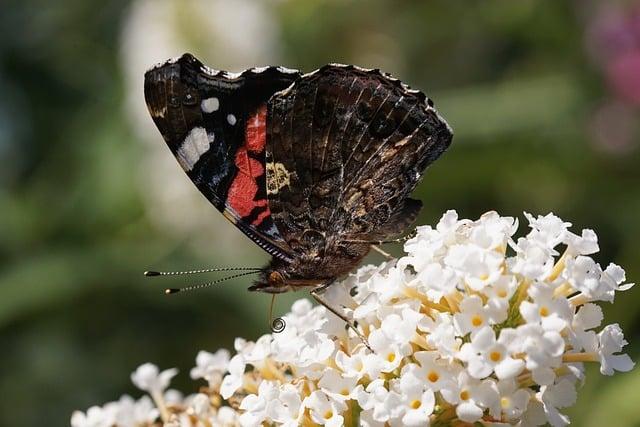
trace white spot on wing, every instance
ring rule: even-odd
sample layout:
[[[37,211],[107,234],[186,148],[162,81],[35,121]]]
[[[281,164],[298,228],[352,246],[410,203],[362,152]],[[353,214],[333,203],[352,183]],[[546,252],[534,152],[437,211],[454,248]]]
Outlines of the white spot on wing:
[[[234,125],[236,124],[236,118],[233,114],[229,114],[228,116],[227,114],[227,120],[229,124],[233,126]]]
[[[208,113],[210,113],[218,110],[220,105],[219,101],[217,97],[213,97],[202,100],[201,104],[201,108],[203,112]]]
[[[195,127],[189,133],[176,153],[177,160],[185,171],[190,171],[204,153],[209,150],[210,144],[210,140],[205,129],[201,127]]]

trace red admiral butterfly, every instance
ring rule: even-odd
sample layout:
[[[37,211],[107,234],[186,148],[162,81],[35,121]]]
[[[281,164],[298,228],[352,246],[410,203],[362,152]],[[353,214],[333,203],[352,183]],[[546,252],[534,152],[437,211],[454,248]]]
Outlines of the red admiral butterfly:
[[[452,131],[422,92],[411,89],[390,75],[349,65],[330,64],[308,74],[281,67],[252,68],[237,74],[209,69],[189,53],[157,66],[145,74],[145,98],[151,116],[178,162],[205,197],[245,234],[274,258],[248,290],[276,293],[308,287],[321,303],[318,293],[357,265],[375,244],[404,233],[416,218],[422,206],[420,201],[409,198],[427,166],[441,155],[451,143]]]

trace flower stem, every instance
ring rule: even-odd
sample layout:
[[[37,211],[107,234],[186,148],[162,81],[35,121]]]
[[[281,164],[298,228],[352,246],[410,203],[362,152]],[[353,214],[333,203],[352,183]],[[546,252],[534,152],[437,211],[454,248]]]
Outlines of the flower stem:
[[[150,393],[150,394],[158,409],[163,422],[164,423],[168,422],[170,414],[161,392],[154,391]]]
[[[555,264],[550,274],[546,280],[550,282],[556,279],[560,274],[565,267],[565,262],[567,255],[567,250],[565,250],[565,251]]]
[[[586,303],[590,301],[590,298],[583,294],[579,294],[569,299],[569,302],[575,307],[577,307]]]
[[[567,296],[568,296],[575,292],[575,290],[569,285],[570,284],[566,282],[554,289],[554,297]]]
[[[415,289],[410,287],[404,287],[403,291],[405,295],[411,298],[415,298],[419,299],[422,304],[426,307],[432,309],[442,312],[451,312],[451,309],[442,304],[431,301],[427,296],[419,292]]]
[[[599,361],[599,356],[595,353],[567,353],[563,355],[562,360],[565,363],[588,362],[595,362]]]

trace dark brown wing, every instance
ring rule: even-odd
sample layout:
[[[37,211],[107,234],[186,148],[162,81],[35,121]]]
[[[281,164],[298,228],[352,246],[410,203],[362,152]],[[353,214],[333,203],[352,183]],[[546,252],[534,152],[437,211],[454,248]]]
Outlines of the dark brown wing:
[[[267,144],[266,155],[269,205],[277,228],[292,248],[309,249],[309,240],[366,238],[379,239],[402,233],[417,216],[422,203],[408,198],[420,179],[426,166],[440,156],[451,143],[452,131],[421,92],[411,90],[400,82],[375,70],[365,70],[350,66],[328,65],[315,72],[305,75],[286,90],[275,94],[268,103]]]

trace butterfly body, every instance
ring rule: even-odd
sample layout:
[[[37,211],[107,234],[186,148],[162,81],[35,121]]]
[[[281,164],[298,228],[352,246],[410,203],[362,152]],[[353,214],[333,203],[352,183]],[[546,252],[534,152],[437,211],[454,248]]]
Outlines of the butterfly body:
[[[145,96],[150,113],[176,159],[205,197],[242,231],[274,258],[250,290],[278,293],[301,288],[325,286],[352,270],[368,253],[372,243],[403,234],[418,216],[422,203],[408,197],[421,178],[425,168],[442,154],[452,141],[452,131],[423,94],[378,71],[333,64],[307,74],[280,67],[255,68],[234,74],[209,69],[188,53],[180,58],[155,67],[145,74]]]

